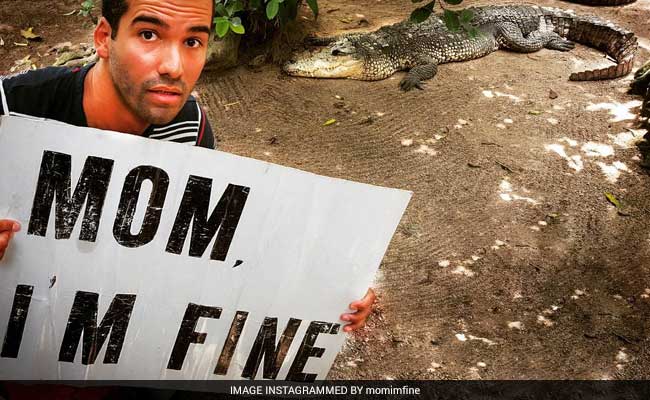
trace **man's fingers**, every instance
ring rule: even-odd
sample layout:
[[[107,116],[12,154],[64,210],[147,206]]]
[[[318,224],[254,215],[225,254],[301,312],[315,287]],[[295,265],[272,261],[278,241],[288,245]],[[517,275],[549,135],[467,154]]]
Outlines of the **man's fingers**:
[[[345,332],[349,332],[362,328],[365,324],[365,320],[361,321],[359,321],[359,322],[346,325],[343,329]]]
[[[0,251],[4,252],[6,249],[9,243],[12,233],[11,231],[7,232],[4,232],[0,233]]]
[[[16,221],[11,220],[7,219],[0,219],[0,232],[9,231],[18,232],[21,228],[20,224]]]

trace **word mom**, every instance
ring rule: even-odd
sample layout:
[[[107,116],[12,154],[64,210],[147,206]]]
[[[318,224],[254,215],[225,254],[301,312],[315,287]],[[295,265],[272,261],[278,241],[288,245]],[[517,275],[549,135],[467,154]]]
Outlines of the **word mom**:
[[[84,204],[86,205],[79,240],[95,242],[105,200],[113,169],[114,160],[91,156],[87,157],[77,184],[71,196],[71,155],[45,150],[43,155],[28,228],[29,235],[45,236],[52,207],[56,197],[55,220],[55,239],[69,239]],[[214,236],[217,236],[210,255],[211,260],[225,261],[231,243],[251,188],[232,184],[228,185],[209,217],[208,213],[212,184],[212,179],[190,175],[164,251],[175,254],[181,253],[191,222],[192,228],[189,256],[201,257]],[[142,246],[152,241],[157,233],[169,184],[169,176],[163,169],[143,164],[131,170],[125,178],[118,209],[113,227],[114,238],[122,246],[133,248]],[[142,184],[148,179],[153,185],[140,231],[132,235],[131,229]]]

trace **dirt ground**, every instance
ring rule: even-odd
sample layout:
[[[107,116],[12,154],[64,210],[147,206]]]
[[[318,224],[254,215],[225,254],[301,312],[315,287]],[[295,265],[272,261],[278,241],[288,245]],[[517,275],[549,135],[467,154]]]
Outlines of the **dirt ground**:
[[[413,197],[383,261],[375,285],[380,301],[367,327],[351,338],[328,377],[336,379],[650,379],[650,175],[639,166],[639,152],[634,142],[644,135],[635,118],[641,98],[625,94],[631,78],[602,82],[568,82],[569,72],[609,63],[600,53],[581,46],[568,54],[545,50],[529,55],[500,52],[469,62],[443,65],[424,91],[402,93],[396,88],[402,73],[380,82],[289,78],[272,65],[205,74],[196,91],[210,116],[220,150],[338,178],[414,191]],[[44,51],[57,42],[89,40],[89,28],[80,16],[62,16],[80,3],[68,0],[19,2],[0,0],[0,35],[6,43],[0,47],[0,71],[8,71],[15,59]],[[320,0],[322,16],[314,23],[305,9],[303,21],[311,32],[321,35],[373,28],[405,18],[414,5],[404,0]],[[637,33],[641,43],[637,65],[650,57],[650,0],[616,8],[591,8],[558,1],[537,2],[603,16]],[[46,41],[23,48],[12,44],[21,40],[15,29],[35,25]],[[605,193],[611,193],[623,203],[623,216],[608,202]],[[52,62],[52,56],[35,57],[37,65]],[[333,117],[337,123],[324,126]]]

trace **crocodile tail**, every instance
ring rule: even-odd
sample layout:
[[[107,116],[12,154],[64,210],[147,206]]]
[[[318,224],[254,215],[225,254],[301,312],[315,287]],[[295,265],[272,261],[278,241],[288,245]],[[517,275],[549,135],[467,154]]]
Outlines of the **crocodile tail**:
[[[615,60],[616,65],[573,73],[570,75],[569,79],[575,81],[600,80],[612,79],[624,76],[631,72],[636,51],[638,46],[637,39],[633,32],[628,31],[610,22],[591,16],[580,16],[568,11],[546,8],[544,13],[547,21],[552,23],[557,33],[569,40],[595,48],[604,52]]]

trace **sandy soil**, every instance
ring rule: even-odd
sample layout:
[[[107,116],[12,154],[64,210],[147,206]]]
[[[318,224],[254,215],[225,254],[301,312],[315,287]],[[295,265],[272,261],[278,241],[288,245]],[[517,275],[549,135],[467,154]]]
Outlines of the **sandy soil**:
[[[367,329],[351,339],[330,373],[330,378],[568,379],[648,377],[647,343],[650,282],[649,177],[638,165],[638,149],[622,138],[642,135],[633,118],[640,99],[626,94],[629,79],[605,82],[576,83],[566,80],[572,70],[607,62],[600,53],[581,47],[569,54],[545,50],[529,55],[499,52],[475,61],[444,65],[425,91],[401,93],[396,88],[402,73],[380,82],[286,78],[272,65],[253,70],[244,67],[222,74],[207,75],[198,89],[209,111],[222,150],[325,175],[414,191],[414,196],[382,264],[376,285],[381,302]],[[368,29],[400,20],[411,11],[411,3],[400,0],[343,2],[322,0],[323,17],[311,29],[316,35],[339,33],[369,21]],[[637,32],[644,39],[641,59],[648,58],[649,27],[641,25],[650,15],[650,1],[645,0],[621,9],[590,9],[560,2],[543,2],[601,15]],[[612,192],[633,210],[630,216],[620,216],[604,195]],[[338,123],[322,126],[331,117]],[[559,96],[549,98],[551,89]]]
[[[641,99],[626,94],[630,79],[601,82],[568,82],[570,71],[607,63],[602,54],[581,46],[568,54],[545,50],[529,55],[499,52],[475,61],[443,65],[424,91],[401,93],[396,87],[402,74],[377,82],[288,78],[274,65],[206,74],[196,89],[209,114],[221,150],[335,177],[414,191],[413,198],[382,263],[375,287],[381,299],[368,327],[351,338],[329,376],[338,379],[518,379],[649,378],[650,246],[650,177],[639,165],[638,150],[633,142],[644,134],[634,119]],[[79,1],[20,2],[21,12],[15,11],[16,2],[0,0],[0,23],[13,27],[40,26],[46,41],[26,48],[13,46],[16,30],[0,31],[6,45],[0,48],[0,71],[7,71],[14,61],[62,41],[87,41],[89,30],[80,23],[84,18],[60,15],[74,8]],[[321,0],[322,16],[314,23],[305,9],[304,22],[312,33],[323,35],[359,29],[372,29],[407,17],[413,5],[405,0]],[[589,8],[558,1],[537,2],[600,15],[638,33],[642,44],[638,64],[649,57],[650,29],[650,0],[643,0],[622,8]],[[624,205],[624,217],[606,200],[605,193],[613,193]],[[56,17],[43,12],[44,4],[56,7]],[[40,64],[52,61],[35,55]],[[332,117],[337,123],[323,126]]]

